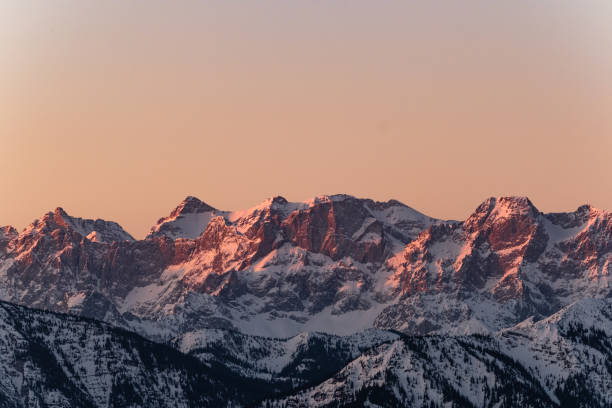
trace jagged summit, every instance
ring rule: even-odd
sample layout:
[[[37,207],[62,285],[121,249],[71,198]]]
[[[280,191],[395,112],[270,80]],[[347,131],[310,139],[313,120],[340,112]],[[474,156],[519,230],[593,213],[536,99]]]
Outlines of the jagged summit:
[[[464,223],[465,230],[472,231],[488,225],[489,226],[512,219],[522,219],[526,222],[533,220],[539,216],[540,212],[527,197],[521,196],[504,196],[500,197],[491,197],[482,202]]]
[[[288,200],[284,197],[279,195],[272,198],[272,203],[283,205],[288,203]]]
[[[612,224],[612,214],[605,210],[597,208],[589,204],[580,205],[574,212],[562,212],[548,213],[544,215],[550,222],[563,228],[575,228],[590,221],[596,223],[599,219],[599,223]]]
[[[61,207],[56,207],[54,211],[45,214],[25,228],[21,235],[28,235],[34,233],[40,234],[53,231],[59,229],[73,231],[93,242],[106,243],[110,243],[116,241],[134,241],[133,237],[121,227],[118,223],[101,219],[87,219],[71,216]]]
[[[166,217],[160,218],[155,226],[153,226],[145,239],[164,236],[174,239],[179,238],[186,238],[193,239],[198,237],[206,228],[211,218],[216,215],[221,215],[225,213],[218,210],[193,196],[188,196]]]
[[[524,196],[499,196],[497,197],[490,197],[482,202],[475,212],[488,212],[488,214],[494,214],[497,216],[508,216],[518,214],[524,214],[528,213],[537,215],[541,212],[536,208],[528,197]]]
[[[278,196],[269,197],[264,200],[258,204],[245,210],[240,210],[234,211],[227,217],[235,220],[245,215],[254,213],[258,211],[269,209],[277,209],[284,208],[288,205],[290,207],[296,204],[290,202],[284,197],[280,195],[276,195]]]
[[[38,219],[18,236],[12,227],[0,228],[0,300],[101,320],[167,344],[181,345],[182,351],[215,364],[228,364],[246,377],[268,381],[281,375],[284,383],[309,386],[283,406],[328,404],[340,399],[362,398],[354,406],[366,405],[362,385],[373,384],[377,393],[400,396],[396,406],[424,405],[426,401],[446,402],[444,395],[463,394],[476,406],[507,404],[526,407],[520,397],[512,404],[507,399],[517,394],[516,384],[533,384],[521,394],[538,406],[579,406],[563,402],[581,385],[581,395],[602,395],[601,403],[588,402],[585,407],[610,406],[612,378],[605,365],[610,359],[612,324],[612,215],[587,205],[567,213],[542,214],[526,197],[493,197],[484,201],[465,222],[435,220],[395,200],[383,202],[343,195],[330,195],[293,203],[277,195],[245,211],[221,212],[190,195],[153,229],[150,239],[99,244],[115,223],[72,217],[59,207]],[[15,326],[15,336],[1,336],[3,350],[16,351],[1,363],[22,370],[24,329],[36,319],[28,334],[40,346],[40,339],[55,351],[59,362],[71,357],[67,378],[86,385],[105,402],[108,394],[100,393],[100,374],[82,370],[106,366],[109,342],[99,337],[100,326],[92,332],[91,321],[83,321],[81,333],[70,330],[79,317],[35,316],[25,311],[23,324]],[[316,378],[305,377],[303,373],[328,367],[330,371]],[[81,358],[102,350],[101,363]],[[129,368],[139,363],[136,354],[128,354]],[[32,383],[25,383],[14,395],[24,395]],[[1,386],[13,387],[10,371]],[[378,335],[372,329],[404,332]],[[15,319],[11,318],[2,323],[9,329]],[[533,389],[545,399],[533,400]],[[108,382],[109,389],[125,390]],[[320,332],[313,336],[298,333]]]
[[[396,200],[381,202],[368,199],[359,198],[346,194],[336,194],[334,195],[320,195],[301,202],[290,202],[284,197],[279,195],[265,199],[260,203],[248,209],[233,211],[222,211],[214,208],[194,197],[189,196],[172,211],[169,216],[159,219],[156,225],[151,229],[147,239],[163,236],[173,239],[181,238],[194,239],[200,236],[205,230],[213,216],[222,216],[230,223],[235,225],[243,234],[253,227],[258,228],[259,224],[267,222],[280,223],[296,218],[300,214],[332,214],[336,217],[351,217],[357,222],[363,222],[366,218],[378,221],[386,225],[392,226],[396,231],[396,235],[401,236],[400,242],[417,235],[422,226],[427,226],[438,221],[415,210]]]
[[[108,284],[108,302],[124,312],[136,313],[149,319],[162,313],[178,319],[166,306],[194,302],[194,313],[206,304],[206,318],[225,324],[247,325],[250,332],[260,333],[259,320],[287,319],[287,328],[274,333],[284,336],[314,318],[311,328],[327,330],[332,321],[349,327],[353,324],[377,325],[418,333],[453,329],[469,320],[471,329],[507,327],[530,313],[544,316],[588,293],[592,297],[607,296],[612,272],[612,218],[589,206],[570,213],[543,214],[525,197],[493,197],[485,200],[465,222],[435,220],[395,200],[376,201],[343,194],[316,197],[302,202],[291,202],[278,195],[244,211],[220,211],[189,195],[169,216],[161,219],[146,240],[104,248],[96,245],[94,254],[79,236],[60,231],[75,231],[92,241],[106,239],[98,236],[108,229],[108,222],[77,219],[59,208],[36,221],[30,229],[37,234],[23,244],[3,245],[21,261],[12,266],[16,274],[31,270],[40,273],[41,289],[52,276],[92,276],[88,286],[80,286],[68,295],[58,289],[45,297],[46,306],[74,304],[84,290],[89,294]],[[421,298],[445,308],[445,320],[428,312],[430,305],[421,307],[411,303]],[[363,321],[342,320],[343,313],[369,311]],[[502,314],[490,314],[479,306],[484,302]],[[37,294],[36,277],[26,293]],[[233,309],[237,320],[228,317],[223,308]],[[63,272],[51,275],[47,268],[55,268]],[[336,317],[312,317],[327,312]],[[419,321],[419,328],[404,324]],[[21,293],[12,287],[5,293]],[[208,303],[217,301],[219,310]]]
[[[502,196],[498,197],[491,197],[483,201],[474,212],[465,222],[466,225],[477,220],[482,221],[509,218],[530,218],[534,220],[539,217],[542,216],[560,223],[568,227],[572,225],[576,226],[585,222],[590,218],[603,216],[604,217],[609,216],[609,212],[605,210],[597,208],[589,204],[585,204],[578,207],[575,211],[569,212],[562,212],[542,213],[532,202],[527,196]]]
[[[192,196],[188,196],[171,212],[170,217],[176,217],[183,214],[188,214],[201,213],[213,211],[216,211],[216,209],[202,201],[196,197]]]
[[[604,209],[599,208],[594,206],[590,204],[584,204],[580,206],[572,213],[579,215],[585,215],[589,217],[600,216],[610,216],[610,212]]]
[[[334,202],[340,202],[353,199],[359,199],[351,195],[345,194],[333,194],[331,195],[320,195],[313,197],[310,199],[305,201],[304,203],[312,206],[318,204]]]

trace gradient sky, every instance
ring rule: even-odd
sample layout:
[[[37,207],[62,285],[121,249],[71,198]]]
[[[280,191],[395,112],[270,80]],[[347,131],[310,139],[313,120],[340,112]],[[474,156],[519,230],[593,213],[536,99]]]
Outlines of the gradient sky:
[[[488,195],[528,195],[541,211],[567,211],[587,202],[612,211],[612,1],[484,1],[169,1],[4,0],[0,1],[0,223],[22,227],[59,205],[75,216],[116,220],[138,238],[187,195],[194,195],[220,209],[244,209],[278,193],[295,202],[320,194],[345,193],[382,200],[395,198],[433,217],[463,219]]]

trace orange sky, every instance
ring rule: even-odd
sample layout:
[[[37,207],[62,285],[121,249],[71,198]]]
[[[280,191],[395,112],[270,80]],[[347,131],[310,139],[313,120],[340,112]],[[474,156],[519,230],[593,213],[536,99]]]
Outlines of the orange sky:
[[[201,2],[60,0],[56,1],[3,0],[0,5],[0,222],[21,228],[47,211],[61,205],[72,215],[116,220],[138,238],[189,193],[220,209],[244,209],[278,193],[291,200],[303,200],[318,194],[345,193],[382,200],[395,198],[434,217],[463,219],[488,195],[527,194],[542,211],[572,210],[584,202],[612,210],[612,1],[590,1],[315,1]]]

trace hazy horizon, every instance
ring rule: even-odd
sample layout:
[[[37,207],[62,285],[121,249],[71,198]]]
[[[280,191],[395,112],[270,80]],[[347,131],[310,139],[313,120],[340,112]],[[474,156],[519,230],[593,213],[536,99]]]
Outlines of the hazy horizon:
[[[0,3],[0,157],[0,224],[21,228],[59,205],[73,216],[114,220],[139,239],[159,218],[168,214],[186,195],[193,195],[220,209],[234,210],[252,207],[270,196],[281,195],[293,202],[319,195],[342,193],[383,201],[394,198],[432,217],[462,220],[489,196],[525,195],[543,212],[571,211],[586,203],[611,211],[612,205],[612,2],[602,0],[529,2],[443,1],[359,1],[299,2],[265,1],[237,5],[228,2],[94,1],[63,0],[55,2],[7,0]]]

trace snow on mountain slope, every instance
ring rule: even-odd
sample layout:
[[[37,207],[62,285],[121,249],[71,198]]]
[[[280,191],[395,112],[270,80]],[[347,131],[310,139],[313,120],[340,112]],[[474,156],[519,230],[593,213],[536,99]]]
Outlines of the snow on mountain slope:
[[[90,319],[34,310],[2,302],[0,308],[0,393],[5,407],[48,405],[67,407],[172,406],[309,406],[444,406],[607,407],[612,403],[612,341],[612,301],[608,299],[584,299],[541,321],[530,320],[490,336],[433,336],[413,337],[385,331],[371,330],[350,336],[339,337],[321,333],[305,333],[286,339],[255,337],[236,332],[208,329],[186,333],[172,342],[178,350],[146,340],[139,336]]]
[[[178,326],[189,320],[191,326],[201,327],[197,321],[214,319],[218,322],[225,321],[224,325],[215,327],[232,327],[246,333],[282,337],[290,336],[302,331],[323,331],[346,334],[371,327],[377,311],[382,310],[383,305],[377,303],[370,292],[373,282],[373,269],[369,265],[345,260],[334,261],[324,255],[311,253],[303,249],[286,244],[246,268],[236,271],[244,257],[239,255],[248,249],[248,241],[233,241],[243,236],[231,233],[222,237],[223,244],[201,253],[189,263],[168,267],[158,281],[144,287],[137,287],[128,293],[118,310],[166,322],[170,326]],[[227,246],[241,249],[226,252],[217,250]],[[229,301],[233,302],[231,308],[226,305]],[[218,273],[215,266],[221,268]]]
[[[125,241],[134,241],[134,238],[128,233],[117,223],[100,219],[93,220],[74,217],[67,214],[62,208],[58,207],[53,212],[49,212],[28,226],[19,234],[12,233],[13,239],[29,237],[35,238],[41,235],[47,234],[57,229],[73,232],[93,242],[106,243]]]
[[[329,330],[336,327],[339,334],[369,328],[381,306],[370,293],[375,281],[375,271],[386,256],[402,247],[418,229],[436,221],[421,215],[396,202],[381,203],[344,196],[322,196],[305,203],[289,203],[281,197],[275,197],[250,210],[213,216],[206,212],[210,207],[193,198],[186,199],[157,232],[170,231],[169,226],[185,214],[207,214],[212,216],[196,239],[170,239],[164,234],[133,242],[116,242],[102,247],[84,239],[65,223],[56,223],[51,215],[45,223],[37,224],[14,240],[18,249],[11,260],[6,259],[7,277],[0,283],[5,289],[4,299],[60,311],[68,311],[111,321],[126,327],[149,327],[152,331],[184,330],[180,327],[232,327],[256,334],[289,336],[305,330]],[[141,319],[156,321],[162,328],[155,329]],[[23,281],[24,270],[32,277]],[[50,289],[42,292],[39,283]]]
[[[100,219],[92,220],[69,216],[62,208],[58,207],[53,213],[49,213],[44,216],[42,220],[38,220],[41,225],[47,222],[54,222],[60,225],[70,228],[93,242],[101,242],[108,243],[116,241],[134,241],[134,238],[128,233],[117,223]]]
[[[87,407],[204,407],[237,406],[274,393],[273,388],[264,382],[240,377],[222,365],[212,362],[205,364],[168,346],[154,343],[139,336],[90,319],[33,310],[0,301],[0,404],[4,407],[44,407],[48,406],[80,408]]]
[[[98,265],[115,265],[114,270],[131,266],[117,264],[116,251],[124,245],[142,246],[141,241],[135,241],[117,223],[100,220],[93,221],[69,216],[60,207],[53,212],[49,212],[33,222],[7,244],[8,251],[0,260],[0,297],[4,300],[8,300],[30,306],[66,312],[68,304],[88,304],[98,309],[91,317],[103,317],[104,313],[97,307],[102,305],[107,309],[113,309],[112,302],[107,298],[101,299],[95,295],[104,281],[113,280],[112,285],[116,287],[115,275],[107,273],[108,269]],[[74,302],[74,296],[80,297],[84,293],[93,294],[92,302]],[[134,279],[137,284],[142,277],[131,274],[128,278]],[[152,262],[150,257],[147,262]]]
[[[342,195],[316,197],[304,203],[293,203],[276,196],[247,211],[220,212],[192,197],[185,199],[149,238],[139,241],[92,242],[81,234],[89,231],[61,211],[51,212],[17,236],[11,235],[3,246],[11,249],[0,258],[0,294],[2,299],[48,309],[85,315],[137,330],[146,335],[166,339],[200,328],[228,328],[256,335],[288,337],[307,330],[347,335],[371,327],[396,329],[411,334],[438,333],[468,334],[494,331],[517,324],[529,316],[544,317],[583,297],[603,298],[610,294],[610,273],[612,266],[612,218],[609,213],[585,205],[573,213],[541,214],[526,197],[488,198],[465,222],[447,222],[431,219],[393,200],[384,203]],[[196,238],[170,238],[187,232]]]
[[[511,328],[504,329],[495,336],[500,344],[500,348],[538,376],[543,384],[558,395],[569,406],[574,406],[578,401],[584,406],[612,406],[612,299],[592,299],[586,298],[567,306],[556,313],[540,321],[535,321],[531,318]]]
[[[365,352],[323,383],[282,399],[267,401],[268,405],[274,407],[294,406],[299,407],[366,406],[378,407],[445,406],[485,407],[494,406],[549,407],[557,406],[555,399],[550,397],[533,376],[521,366],[498,351],[489,339],[469,337],[463,338],[428,336],[424,337],[404,337],[390,343],[383,344]]]
[[[122,311],[130,311],[139,316],[171,321],[167,325],[177,326],[176,317],[198,310],[207,322],[235,328],[249,333],[285,337],[304,331],[329,331],[344,334],[370,327],[382,305],[374,299],[372,291],[376,281],[375,272],[385,257],[400,249],[423,229],[439,221],[427,217],[396,201],[382,203],[341,195],[316,197],[304,203],[291,203],[281,197],[272,198],[249,210],[229,213],[212,219],[196,241],[196,247],[185,263],[170,266],[161,274],[161,279],[145,287],[134,288],[120,307]],[[233,298],[231,310],[223,305]],[[185,297],[185,289],[191,290]]]
[[[548,318],[535,322],[531,319],[509,329],[505,329],[490,336],[477,335],[467,336],[434,336],[412,337],[403,335],[396,339],[382,343],[366,350],[327,380],[283,398],[267,401],[268,406],[322,407],[353,406],[469,406],[478,407],[501,406],[542,407],[609,407],[612,403],[612,299],[585,299],[566,307]]]
[[[320,406],[334,403],[334,396],[354,405],[454,404],[472,406],[519,404],[526,406],[611,406],[611,342],[612,214],[585,205],[570,213],[543,214],[525,197],[488,198],[462,223],[431,219],[393,200],[384,203],[342,195],[316,197],[303,203],[291,203],[277,196],[245,211],[221,212],[190,196],[167,217],[161,220],[146,240],[134,240],[115,223],[72,218],[60,208],[40,218],[20,233],[9,227],[0,229],[0,298],[23,305],[95,318],[173,345],[191,356],[182,367],[153,365],[143,355],[127,357],[125,348],[159,351],[151,342],[124,339],[122,332],[81,318],[38,313],[14,306],[0,306],[0,347],[10,353],[0,364],[5,373],[0,394],[24,406],[24,387],[37,384],[30,401],[56,403],[62,406],[113,406],[121,403],[108,396],[123,386],[116,373],[128,372],[128,383],[161,397],[156,403],[162,406],[170,388],[179,390],[177,400],[189,407],[191,398],[181,399],[194,384],[186,377],[193,363],[216,369],[214,376],[241,383],[248,377],[258,379],[262,394],[250,389],[251,396],[282,392],[287,396],[269,403]],[[58,369],[68,374],[59,388],[48,386]],[[158,374],[163,380],[147,379],[142,367]],[[52,354],[60,368],[43,366]],[[204,385],[210,378],[196,376]],[[46,357],[36,360],[37,349]],[[215,396],[201,394],[206,402]],[[69,400],[68,393],[82,400]]]
[[[323,381],[369,348],[400,338],[396,333],[372,329],[349,336],[338,336],[321,333],[301,333],[288,339],[283,339],[246,335],[240,332],[214,329],[202,329],[184,334],[171,342],[182,352],[195,356],[205,363],[214,361],[225,364],[237,373],[246,377],[265,379],[269,381],[291,383],[293,388]]]
[[[204,232],[210,220],[216,216],[222,216],[231,224],[235,225],[240,233],[248,233],[249,229],[273,217],[282,222],[290,217],[302,213],[308,214],[314,210],[330,207],[337,207],[342,211],[342,207],[349,206],[367,216],[361,220],[368,224],[377,221],[394,230],[395,234],[412,239],[425,228],[438,221],[426,216],[395,200],[391,200],[387,202],[377,202],[367,199],[357,199],[351,196],[339,194],[330,196],[318,196],[304,202],[289,202],[284,198],[279,196],[270,198],[255,206],[246,210],[234,211],[220,211],[194,197],[188,196],[174,209],[168,217],[161,218],[149,233],[148,238],[164,235],[172,239],[181,238],[195,239]],[[353,238],[360,238],[366,231],[367,225],[362,225],[362,230],[357,229],[353,234]]]
[[[209,222],[214,216],[227,214],[225,212],[219,211],[193,196],[188,196],[171,212],[169,216],[159,219],[156,225],[151,228],[147,238],[158,237],[163,235],[172,239],[181,238],[195,239],[205,230]]]
[[[382,289],[386,299],[399,299],[379,316],[376,323],[377,327],[391,327],[413,333],[442,332],[456,332],[472,326],[477,330],[495,330],[510,326],[532,315],[541,318],[576,300],[586,297],[605,297],[611,294],[612,250],[612,217],[609,213],[584,206],[573,213],[559,214],[542,214],[525,197],[503,197],[486,200],[463,224],[435,225],[424,232],[401,252],[388,259],[379,274],[388,276]]]

